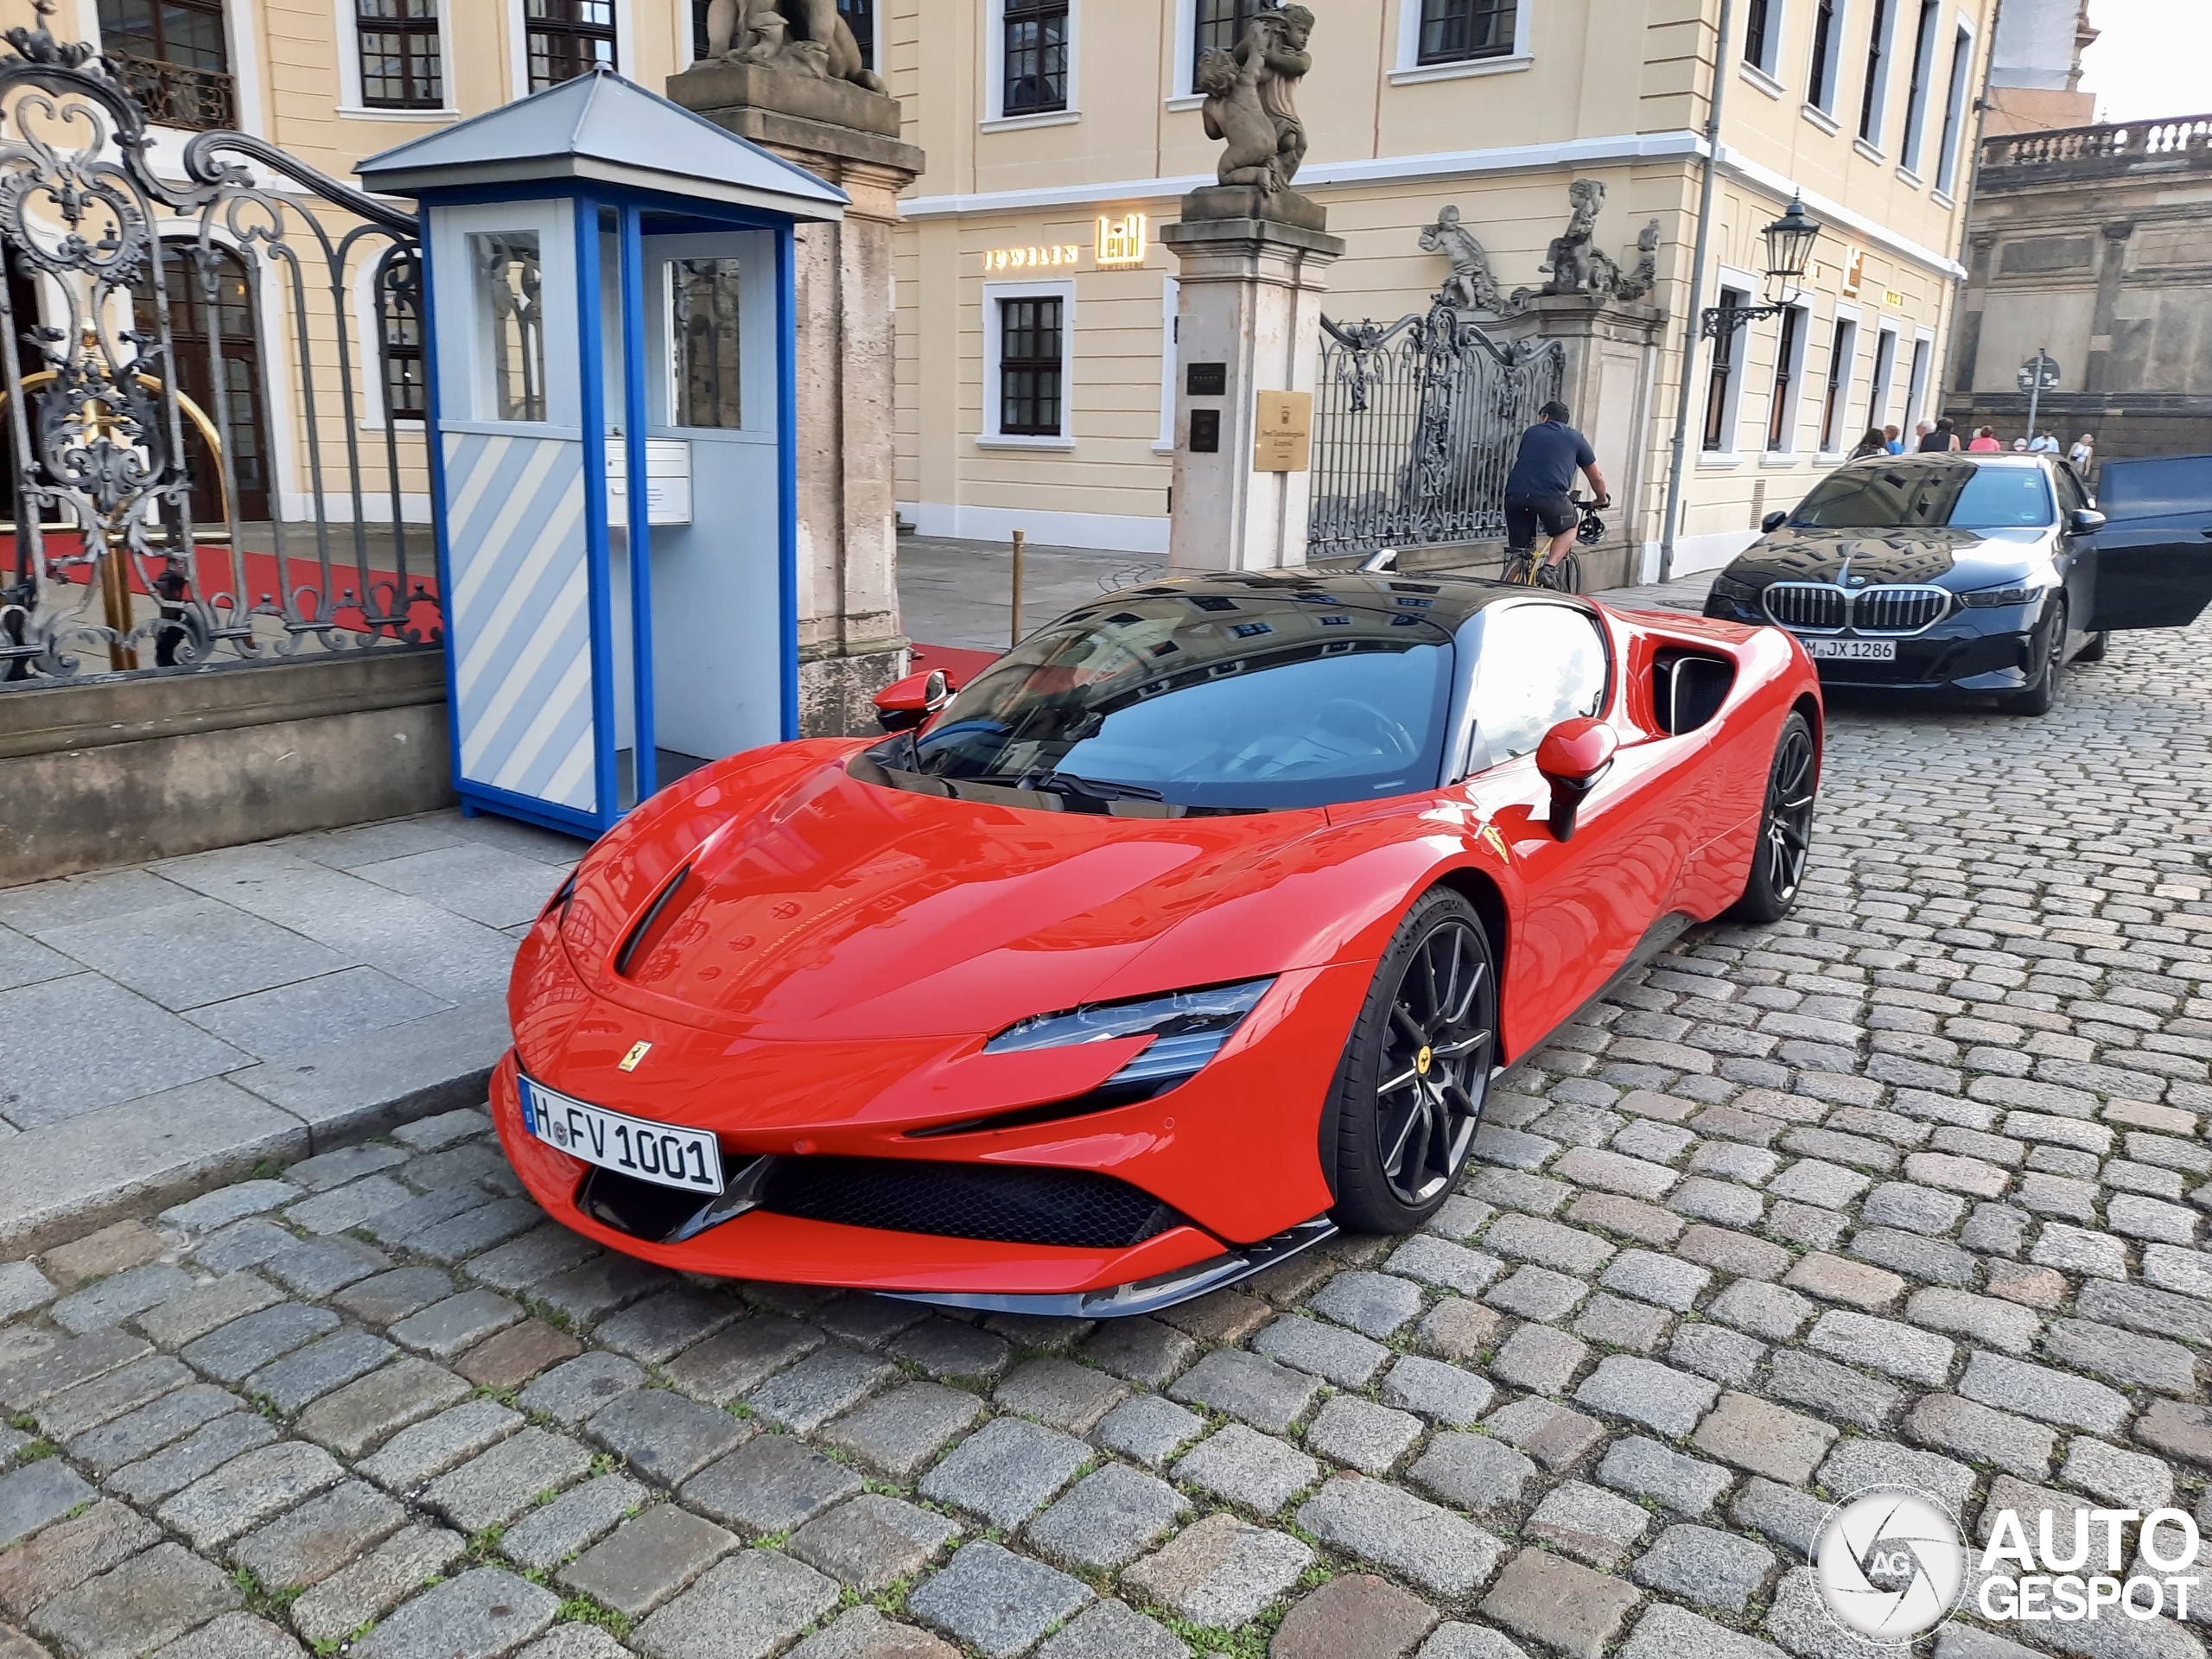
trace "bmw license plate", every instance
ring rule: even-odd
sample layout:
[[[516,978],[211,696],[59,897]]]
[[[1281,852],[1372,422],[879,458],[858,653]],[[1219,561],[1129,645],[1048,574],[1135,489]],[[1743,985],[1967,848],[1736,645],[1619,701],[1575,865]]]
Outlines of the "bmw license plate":
[[[1895,640],[1831,638],[1811,638],[1799,636],[1801,643],[1811,658],[1890,662],[1896,660],[1897,648]]]
[[[533,1136],[577,1159],[654,1184],[716,1196],[725,1189],[718,1140],[710,1134],[629,1116],[582,1103],[546,1089],[525,1078],[518,1083],[524,1128]]]

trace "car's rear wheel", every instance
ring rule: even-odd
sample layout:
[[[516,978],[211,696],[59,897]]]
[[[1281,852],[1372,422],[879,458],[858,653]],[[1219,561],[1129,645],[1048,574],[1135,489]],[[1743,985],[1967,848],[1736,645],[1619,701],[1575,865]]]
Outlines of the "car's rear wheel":
[[[1383,955],[1338,1074],[1333,1112],[1335,1220],[1350,1232],[1401,1233],[1414,1230],[1443,1205],[1464,1168],[1478,1128],[1497,1049],[1497,981],[1491,945],[1481,918],[1464,895],[1440,887],[1415,903]]]
[[[2064,598],[2056,598],[2043,652],[2043,663],[2036,678],[2023,690],[2006,695],[1999,704],[2006,713],[2031,716],[2047,715],[2058,701],[2067,664],[2068,611]]]
[[[1793,712],[1783,723],[1770,773],[1751,868],[1744,894],[1726,914],[1728,919],[1766,925],[1782,919],[1794,907],[1801,890],[1808,858],[1812,824],[1818,794],[1819,756],[1811,726],[1802,713]]]

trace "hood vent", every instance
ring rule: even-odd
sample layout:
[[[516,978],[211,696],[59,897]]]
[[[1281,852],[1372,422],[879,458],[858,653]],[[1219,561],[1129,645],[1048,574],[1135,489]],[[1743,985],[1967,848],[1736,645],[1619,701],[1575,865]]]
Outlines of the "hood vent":
[[[630,977],[632,966],[661,938],[680,913],[682,908],[674,902],[688,885],[692,866],[687,865],[677,872],[633,927],[616,956],[614,968],[619,977]]]

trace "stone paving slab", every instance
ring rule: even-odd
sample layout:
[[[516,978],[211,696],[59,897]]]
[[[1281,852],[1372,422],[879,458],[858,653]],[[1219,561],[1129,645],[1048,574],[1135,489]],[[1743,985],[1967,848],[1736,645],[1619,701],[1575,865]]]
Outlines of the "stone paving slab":
[[[503,994],[516,940],[582,850],[583,842],[455,810],[0,891],[0,1125],[16,1175],[0,1192],[0,1249],[31,1250],[121,1215],[147,1215],[267,1165],[293,1162],[421,1116],[480,1102],[488,1071],[509,1041]]]
[[[1802,1566],[1835,1497],[1878,1484],[1928,1491],[1980,1538],[2001,1510],[2178,1507],[2212,1524],[2212,1265],[2202,1219],[2212,1208],[2212,693],[2193,671],[2210,628],[2119,640],[2049,720],[1837,703],[1814,866],[1800,911],[1774,928],[1700,927],[1496,1082],[1475,1163],[1431,1228],[1409,1242],[1340,1238],[1248,1285],[1151,1318],[1104,1325],[961,1318],[828,1292],[684,1280],[575,1240],[518,1199],[480,1109],[421,1118],[335,1147],[296,1117],[228,1186],[144,1166],[145,1221],[84,1212],[0,1267],[0,1653],[256,1659],[267,1653],[618,1658],[974,1659],[1847,1659]],[[325,894],[339,877],[414,906],[473,869],[498,873],[478,910],[496,920],[520,903],[520,872],[434,823],[203,859],[177,879],[148,870],[0,897],[1,970],[46,985],[87,971],[44,940],[241,887],[244,913],[337,950],[271,871]],[[2077,1628],[1989,1624],[1970,1609],[1926,1647],[1939,1659],[2204,1659],[2200,1619]],[[187,1083],[163,1103],[276,1110],[232,1072]],[[8,1147],[94,1128],[141,1103],[22,1133]],[[452,927],[490,925],[454,912],[425,982],[458,971]]]

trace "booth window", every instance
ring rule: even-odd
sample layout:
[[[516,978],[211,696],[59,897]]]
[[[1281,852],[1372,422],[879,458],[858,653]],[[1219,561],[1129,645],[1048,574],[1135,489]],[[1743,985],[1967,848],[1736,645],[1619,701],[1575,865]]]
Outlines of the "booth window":
[[[877,69],[875,47],[875,0],[838,0],[838,10],[852,29],[864,67],[873,72]],[[692,54],[695,61],[705,61],[709,56],[709,13],[714,0],[692,0]]]
[[[1001,114],[1009,117],[1065,111],[1069,105],[1068,71],[1070,37],[1069,0],[1003,0],[1003,54],[1004,73]]]
[[[408,264],[395,259],[380,272],[378,283],[378,302],[386,411],[393,421],[422,421],[428,417],[427,379],[419,302],[413,270]]]
[[[539,237],[536,232],[477,233],[470,238],[478,290],[480,318],[491,344],[487,364],[490,383],[482,417],[502,422],[534,423],[547,419]]]
[[[676,259],[669,264],[677,406],[674,423],[678,427],[736,429],[743,426],[741,382],[741,262],[734,258]]]
[[[196,130],[229,129],[236,125],[235,84],[228,63],[226,29],[220,0],[99,0],[102,57],[114,76],[144,109],[152,124]]]
[[[617,67],[615,0],[527,0],[526,12],[530,90],[536,92],[569,80],[600,67]]]
[[[1514,48],[1517,0],[1421,0],[1418,62],[1421,66],[1463,61],[1509,54]]]
[[[400,109],[439,108],[442,103],[442,48],[436,0],[356,0],[361,100],[365,107]]]
[[[1000,370],[1001,390],[1000,432],[1005,435],[1058,437],[1063,435],[1063,300],[1056,296],[1008,297],[999,302],[1001,333]]]

